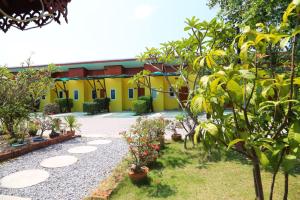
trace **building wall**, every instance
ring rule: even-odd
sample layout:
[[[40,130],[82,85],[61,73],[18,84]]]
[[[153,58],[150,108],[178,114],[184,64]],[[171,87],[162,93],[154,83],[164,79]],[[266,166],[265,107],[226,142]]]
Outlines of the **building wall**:
[[[129,111],[132,110],[133,102],[135,100],[138,98],[137,90],[136,86],[128,82],[131,78],[106,78],[105,81],[106,85],[107,97],[111,98],[111,90],[115,88],[116,96],[116,100],[111,99],[110,103],[110,111],[113,112]],[[154,111],[159,112],[165,110],[174,110],[179,108],[178,102],[177,102],[175,97],[171,97],[169,93],[165,93],[169,91],[169,85],[163,76],[152,76],[151,79],[151,87],[157,90],[157,96],[153,100]],[[71,112],[83,112],[83,102],[93,102],[92,95],[92,91],[93,89],[87,80],[70,80],[66,82],[66,86],[69,92],[69,98],[73,100],[74,105]],[[54,103],[57,98],[56,92],[52,88],[47,94],[45,99],[41,101],[41,111],[45,105],[49,103]],[[129,87],[130,88],[134,89],[134,94],[132,99],[129,99],[128,92]],[[97,97],[100,98],[100,90],[101,88],[99,83],[96,83],[97,93]],[[79,100],[74,100],[74,91],[78,89],[79,96]],[[169,79],[174,84],[176,80],[176,76],[170,76]],[[61,88],[57,85],[63,86],[62,82],[56,82],[58,91],[61,91]],[[149,95],[150,93],[149,89],[145,87],[145,95]],[[89,82],[93,85],[93,81]],[[65,97],[64,93],[63,95],[64,99]]]
[[[170,96],[170,93],[164,93],[164,100],[165,98],[164,105],[164,109],[167,110],[175,110],[179,108],[179,105],[175,97],[176,96]],[[169,91],[170,86],[169,85],[167,81],[165,79],[164,82],[164,91]],[[173,84],[176,82],[177,77],[173,76],[169,76],[171,77],[168,77],[172,85]]]
[[[122,96],[123,98],[122,83],[122,78],[108,78],[106,79],[107,97],[110,98],[110,111],[113,112],[119,112],[123,110],[123,103]],[[111,89],[115,89],[116,93],[116,98],[115,100],[111,99]]]
[[[124,111],[131,111],[132,109],[134,99],[135,101],[138,97],[137,90],[136,86],[128,82],[131,79],[129,78],[123,78],[122,81],[122,86],[123,94],[122,98],[123,108]],[[129,88],[133,89],[133,98],[131,99],[129,99]]]

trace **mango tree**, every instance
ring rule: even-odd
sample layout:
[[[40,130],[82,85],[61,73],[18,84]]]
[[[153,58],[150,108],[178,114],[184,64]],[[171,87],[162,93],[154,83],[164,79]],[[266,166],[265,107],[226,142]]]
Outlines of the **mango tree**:
[[[198,91],[192,101],[192,109],[198,113],[202,111],[208,112],[211,117],[208,121],[200,123],[196,130],[195,139],[200,135],[204,144],[217,148],[224,147],[236,151],[252,162],[254,183],[256,195],[256,199],[264,200],[264,195],[261,177],[261,165],[272,169],[273,175],[271,186],[270,199],[272,199],[275,181],[278,172],[281,168],[285,175],[285,185],[283,199],[288,199],[288,176],[298,162],[300,157],[300,105],[296,90],[300,82],[300,78],[296,76],[300,66],[296,61],[296,49],[300,27],[291,28],[289,19],[294,19],[298,24],[299,20],[299,1],[293,1],[284,13],[281,26],[275,27],[270,26],[266,27],[260,22],[254,30],[248,26],[244,27],[241,34],[237,35],[231,47],[227,49],[221,49],[223,57],[223,62],[214,56],[210,58],[199,56],[200,66],[208,66],[211,73],[200,78]],[[274,47],[279,46],[284,56],[270,67],[268,60],[269,55],[267,50],[269,46]],[[225,115],[224,110],[224,104],[230,105],[230,113]]]

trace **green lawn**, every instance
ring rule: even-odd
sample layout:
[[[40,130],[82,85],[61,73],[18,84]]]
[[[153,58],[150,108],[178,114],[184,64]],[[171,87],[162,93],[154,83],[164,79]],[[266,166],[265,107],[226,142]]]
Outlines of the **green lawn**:
[[[133,200],[152,199],[193,200],[202,199],[206,200],[221,199],[231,200],[254,199],[255,195],[252,177],[252,169],[251,165],[237,155],[231,152],[223,152],[222,155],[215,153],[210,157],[210,161],[206,162],[203,155],[201,155],[201,151],[196,149],[184,150],[182,143],[170,143],[162,153],[162,155],[155,166],[153,166],[149,174],[149,179],[140,185],[135,185],[126,177],[119,185],[110,198],[113,200],[124,199]],[[300,199],[300,172],[294,176],[290,176],[290,180],[289,199],[294,200]],[[279,174],[275,187],[275,192],[274,199],[282,199],[283,189],[283,175]],[[269,188],[271,180],[271,174],[263,170],[262,177],[265,186],[264,190],[268,200]]]

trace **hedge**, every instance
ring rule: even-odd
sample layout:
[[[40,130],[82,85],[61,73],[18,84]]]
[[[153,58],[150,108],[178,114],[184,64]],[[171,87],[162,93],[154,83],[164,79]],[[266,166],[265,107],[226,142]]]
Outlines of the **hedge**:
[[[97,103],[93,102],[91,103],[83,103],[83,112],[87,112],[89,114],[93,114],[91,115],[98,113],[98,109],[97,111],[98,106]]]
[[[94,101],[97,105],[97,109],[99,112],[108,111],[109,111],[109,106],[110,98],[103,98],[99,99],[94,99]]]
[[[133,102],[133,109],[136,114],[139,115],[146,113],[150,112],[149,111],[147,103],[147,101],[143,100],[136,100],[134,101]]]
[[[109,110],[109,105],[110,99],[108,98],[102,98],[100,99],[94,99],[94,102],[88,103],[83,103],[83,112],[87,112],[89,114],[95,114],[103,112],[108,112]]]
[[[140,96],[138,99],[138,100],[142,100],[146,101],[147,113],[151,111],[151,105],[153,100],[151,96]]]
[[[61,99],[56,99],[56,102],[59,106],[61,110],[61,112],[68,112],[68,103],[66,102],[69,102],[69,108],[71,112],[71,108],[73,107],[73,99],[68,99],[68,100],[64,98]]]
[[[58,104],[54,103],[50,103],[50,104],[45,105],[43,111],[45,114],[58,114],[60,112],[60,108]]]

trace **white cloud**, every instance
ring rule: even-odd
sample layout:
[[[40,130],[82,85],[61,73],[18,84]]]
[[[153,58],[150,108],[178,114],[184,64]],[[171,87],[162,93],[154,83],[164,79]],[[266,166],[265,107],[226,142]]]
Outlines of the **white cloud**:
[[[150,5],[149,5],[143,4],[145,5],[140,5],[135,8],[134,13],[134,17],[137,19],[142,19],[146,18],[150,16],[154,13],[155,9],[154,6]]]

